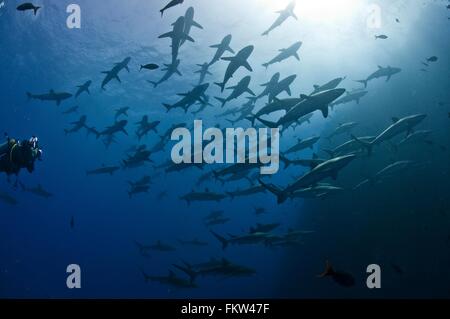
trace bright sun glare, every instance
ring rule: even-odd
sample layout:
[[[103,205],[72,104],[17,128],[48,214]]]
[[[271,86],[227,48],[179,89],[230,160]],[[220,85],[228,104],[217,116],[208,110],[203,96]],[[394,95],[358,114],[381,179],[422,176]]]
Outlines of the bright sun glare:
[[[362,1],[358,0],[297,0],[296,3],[295,13],[300,19],[309,20],[313,22],[329,23],[339,20],[344,20],[352,18]],[[284,9],[292,0],[260,0],[272,10],[277,11]]]

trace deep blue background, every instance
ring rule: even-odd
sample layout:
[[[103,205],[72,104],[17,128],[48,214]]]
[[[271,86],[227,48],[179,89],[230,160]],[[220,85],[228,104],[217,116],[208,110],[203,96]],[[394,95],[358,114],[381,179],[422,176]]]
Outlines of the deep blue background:
[[[84,1],[78,1],[82,9],[82,30],[69,30],[65,25],[65,8],[72,1],[38,1],[44,6],[37,16],[15,11],[16,1],[7,1],[0,18],[0,129],[15,137],[26,138],[33,134],[39,136],[44,152],[44,160],[33,175],[21,174],[21,181],[32,187],[39,183],[56,195],[48,201],[14,189],[1,177],[0,189],[18,199],[19,205],[12,207],[0,201],[0,297],[126,297],[204,297],[449,297],[449,230],[448,175],[449,109],[449,49],[446,1],[382,1],[384,29],[365,32],[364,18],[356,19],[343,29],[313,23],[289,21],[269,38],[261,38],[260,34],[276,17],[263,1],[254,0],[245,5],[240,1],[195,1],[196,19],[206,30],[191,30],[196,44],[187,43],[180,51],[182,77],[174,76],[169,83],[154,90],[145,80],[157,80],[162,74],[138,72],[139,64],[154,62],[161,64],[170,62],[169,41],[156,37],[170,29],[170,24],[188,8],[189,3],[171,10],[161,19],[158,11],[166,1]],[[130,106],[130,123],[137,122],[144,113],[162,122],[158,132],[162,133],[172,124],[182,122],[192,123],[194,117],[179,110],[166,114],[161,104],[177,101],[174,94],[188,91],[197,80],[196,65],[210,60],[215,52],[207,46],[217,43],[229,32],[234,36],[232,46],[236,50],[253,43],[256,49],[250,61],[254,69],[252,87],[256,90],[278,70],[284,75],[299,74],[293,94],[309,93],[314,83],[323,83],[337,76],[349,76],[344,85],[348,90],[359,86],[351,80],[363,78],[375,70],[377,64],[399,66],[404,70],[388,83],[380,80],[369,83],[369,94],[361,103],[342,106],[327,120],[316,114],[313,123],[283,137],[282,149],[288,148],[297,136],[304,138],[317,134],[328,135],[339,122],[358,121],[357,135],[376,134],[390,124],[390,118],[419,113],[429,114],[421,129],[433,129],[433,146],[425,145],[393,155],[385,148],[369,161],[360,160],[345,171],[337,183],[348,188],[397,159],[410,159],[427,163],[423,169],[403,174],[396,180],[361,193],[350,192],[322,201],[298,201],[279,206],[272,195],[266,194],[214,204],[194,204],[189,207],[178,197],[194,189],[199,173],[196,169],[156,177],[150,194],[128,199],[126,182],[155,172],[152,167],[120,172],[113,176],[86,177],[85,170],[118,163],[124,156],[124,151],[137,142],[133,137],[118,136],[118,144],[106,149],[100,141],[81,133],[64,137],[63,129],[82,114],[87,114],[89,124],[100,129],[113,123],[115,108]],[[202,218],[214,209],[223,209],[232,222],[215,228],[218,232],[238,234],[258,222],[282,222],[282,229],[295,228],[314,231],[299,249],[269,249],[258,246],[231,247],[224,253],[203,222]],[[207,261],[211,257],[226,257],[235,262],[256,268],[258,274],[250,278],[199,280],[199,289],[178,291],[156,284],[145,284],[139,270],[140,266],[153,275],[166,275],[171,264],[183,259],[195,262]],[[208,248],[179,248],[175,253],[152,253],[150,258],[141,257],[132,241],[150,243],[160,240],[176,245],[176,239],[189,239],[194,237],[211,242]],[[87,80],[92,80],[91,94],[67,101],[57,108],[54,103],[27,101],[25,92],[44,93],[50,89],[73,92]],[[346,290],[329,280],[316,279],[327,259],[357,277],[357,287]],[[277,50],[300,39],[305,43],[300,52],[302,62],[291,60],[266,71],[259,65],[273,57]],[[104,93],[100,91],[101,73],[128,56],[132,57],[131,73],[121,72],[122,84],[112,82]],[[365,267],[373,262],[384,266],[383,289],[374,293],[365,288]],[[70,291],[65,286],[66,266],[73,262],[82,266],[82,290]],[[276,183],[284,185],[303,172],[302,168],[292,168],[273,177]],[[421,60],[432,55],[439,56],[439,62],[431,66],[428,73],[419,72]],[[219,63],[210,70],[215,74],[206,80],[218,82],[222,78],[227,64]],[[217,192],[245,187],[244,182],[222,187],[219,182],[207,186]],[[213,115],[221,111],[217,105],[201,116],[209,126],[216,124]],[[65,116],[60,113],[72,105],[80,105],[80,115]],[[270,213],[257,219],[253,212],[254,206],[264,206]],[[373,40],[373,32],[389,34],[390,39],[381,43]],[[153,157],[160,164],[170,157],[169,145],[164,152]],[[400,264],[406,273],[399,277],[392,270],[390,263]],[[170,195],[162,201],[156,201],[156,195],[165,189]],[[158,141],[152,134],[144,142],[151,147]],[[324,138],[316,150],[330,146]],[[219,95],[217,88],[210,86],[210,96]],[[71,230],[69,224],[72,215],[75,219],[75,229]],[[234,81],[249,73],[241,70]],[[398,15],[401,21],[399,27],[393,21]],[[311,157],[311,152],[306,150],[301,157]]]

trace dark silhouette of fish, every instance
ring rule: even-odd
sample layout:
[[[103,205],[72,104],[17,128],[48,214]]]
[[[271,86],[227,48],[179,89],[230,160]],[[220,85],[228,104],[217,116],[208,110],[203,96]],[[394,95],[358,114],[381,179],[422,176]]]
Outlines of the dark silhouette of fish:
[[[36,15],[38,11],[41,7],[33,5],[32,3],[26,3],[19,5],[17,8],[18,11],[27,11],[32,10],[34,11],[34,15]]]
[[[156,64],[148,64],[144,65],[141,65],[140,68],[140,72],[143,69],[151,70],[155,70],[159,68],[160,67]]]
[[[317,277],[321,278],[330,277],[339,285],[347,288],[352,287],[355,285],[355,281],[354,277],[350,274],[345,272],[337,271],[335,271],[329,261],[326,261],[326,268],[324,272],[320,275]]]
[[[182,4],[185,1],[183,0],[173,0],[169,2],[164,8],[160,10],[161,14],[161,18],[162,17],[165,11],[170,8],[174,7],[174,6]]]

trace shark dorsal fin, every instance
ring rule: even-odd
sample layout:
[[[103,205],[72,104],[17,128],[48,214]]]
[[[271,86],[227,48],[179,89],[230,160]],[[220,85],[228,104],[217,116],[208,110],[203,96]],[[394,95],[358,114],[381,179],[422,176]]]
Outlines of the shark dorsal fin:
[[[379,69],[383,69],[383,67],[379,65],[378,66]]]
[[[174,278],[175,277],[175,273],[171,270],[169,270],[169,276],[170,278]]]
[[[313,85],[314,89],[318,89],[321,87],[318,85]]]
[[[318,156],[315,152],[313,155],[313,159],[318,159]]]

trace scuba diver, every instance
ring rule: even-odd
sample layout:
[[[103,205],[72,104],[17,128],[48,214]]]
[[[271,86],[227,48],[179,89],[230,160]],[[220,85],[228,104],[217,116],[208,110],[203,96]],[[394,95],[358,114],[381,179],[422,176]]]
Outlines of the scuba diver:
[[[25,141],[20,141],[15,139],[9,138],[7,134],[5,134],[7,138],[7,142],[3,144],[0,144],[0,172],[5,172],[8,176],[13,175],[17,176],[22,168],[26,168],[31,174],[34,170],[34,164],[36,160],[41,160],[42,156],[42,151],[39,147],[38,142],[38,138],[34,136]]]

